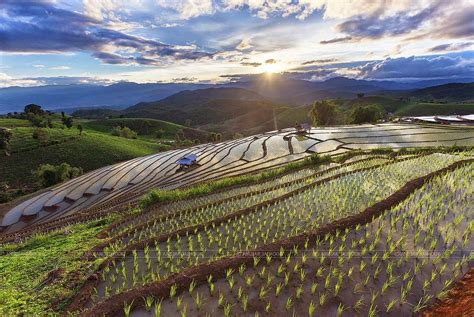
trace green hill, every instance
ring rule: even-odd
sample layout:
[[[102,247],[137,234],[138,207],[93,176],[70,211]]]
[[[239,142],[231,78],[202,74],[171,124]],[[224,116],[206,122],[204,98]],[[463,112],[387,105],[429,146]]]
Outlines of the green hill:
[[[40,139],[33,139],[33,133],[36,128],[26,126],[28,121],[13,119],[2,119],[2,126],[8,126],[12,129],[13,135],[10,143],[11,147],[11,155],[0,154],[2,162],[0,166],[0,180],[7,182],[12,188],[24,188],[28,191],[34,188],[34,179],[32,173],[39,165],[48,163],[56,165],[65,162],[73,166],[82,168],[85,172],[118,162],[158,152],[169,148],[169,146],[141,139],[127,139],[95,131],[86,127],[81,136],[75,126],[70,129],[42,129],[43,133]]]
[[[429,101],[434,100],[451,102],[474,101],[474,83],[451,83],[442,85],[429,87],[422,89],[416,90],[409,93],[410,97],[418,99],[422,101]]]
[[[108,133],[116,126],[125,126],[137,132],[139,137],[151,139],[155,139],[159,136],[160,139],[173,139],[179,131],[183,132],[185,137],[192,140],[198,139],[204,142],[207,138],[208,133],[204,131],[187,127],[177,124],[161,120],[142,118],[115,118],[111,119],[105,119],[90,121],[86,121],[82,124],[85,128],[99,132]]]

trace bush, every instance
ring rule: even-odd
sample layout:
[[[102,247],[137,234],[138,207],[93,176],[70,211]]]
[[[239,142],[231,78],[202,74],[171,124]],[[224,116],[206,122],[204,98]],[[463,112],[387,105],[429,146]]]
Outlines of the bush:
[[[359,106],[353,109],[350,118],[351,123],[357,124],[366,123],[374,123],[383,118],[384,111],[383,110],[380,106],[374,105],[369,105],[367,106]]]
[[[4,150],[7,155],[8,155],[10,148],[10,143],[12,135],[12,131],[10,129],[4,128],[0,128],[0,149]]]
[[[82,168],[72,167],[68,163],[63,163],[56,166],[48,164],[43,164],[36,170],[35,174],[38,184],[42,187],[49,187],[56,184],[81,175],[83,174]]]
[[[47,140],[48,138],[48,134],[43,129],[39,128],[38,128],[33,131],[32,136],[33,139],[38,140],[41,142],[43,142]]]
[[[136,139],[137,137],[137,133],[129,128],[127,127],[123,127],[117,126],[112,129],[112,135],[130,139]]]
[[[27,119],[31,122],[34,127],[47,127],[48,125],[48,124],[44,117],[41,115],[36,114],[32,113],[27,113]]]
[[[321,100],[323,101],[318,101],[314,103],[310,111],[309,112],[309,116],[312,120],[315,126],[325,126],[337,124],[338,120],[338,110],[337,106],[333,101],[327,100]]]

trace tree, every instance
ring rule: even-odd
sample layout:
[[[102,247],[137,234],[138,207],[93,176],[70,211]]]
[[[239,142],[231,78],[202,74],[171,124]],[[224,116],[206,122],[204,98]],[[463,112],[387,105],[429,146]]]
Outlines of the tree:
[[[338,123],[337,122],[338,109],[336,104],[330,100],[323,100],[321,101],[316,101],[309,112],[309,115],[313,122],[314,126],[325,126],[330,125]]]
[[[10,143],[12,135],[12,131],[10,129],[4,128],[0,128],[0,149],[4,150],[5,153],[8,157],[10,153]]]
[[[80,124],[78,124],[77,127],[78,131],[79,129],[79,134],[82,135],[83,130],[83,126]]]
[[[73,125],[73,118],[69,116],[67,116],[62,117],[62,122],[68,129],[72,127]]]
[[[137,137],[137,132],[134,131],[127,127],[126,127],[117,126],[112,129],[112,135],[130,139],[136,139]]]
[[[57,166],[46,164],[40,165],[34,174],[38,183],[42,187],[49,187],[56,184],[75,177],[79,176],[83,174],[82,168],[72,167],[68,163],[63,163]]]
[[[364,97],[366,95],[363,93],[358,93],[357,96],[359,99]]]
[[[24,110],[25,114],[31,114],[38,115],[40,116],[44,114],[44,112],[41,107],[41,106],[34,104],[30,104],[26,106],[25,105]]]
[[[350,116],[351,118],[350,122],[356,124],[367,123],[374,123],[381,119],[383,116],[383,111],[380,106],[374,105],[370,105],[366,106],[358,106],[354,108]]]

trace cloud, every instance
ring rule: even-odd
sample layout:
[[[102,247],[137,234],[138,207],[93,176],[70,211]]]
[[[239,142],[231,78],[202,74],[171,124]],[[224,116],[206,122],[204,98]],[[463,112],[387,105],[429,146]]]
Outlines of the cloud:
[[[197,82],[199,81],[198,78],[194,77],[183,77],[179,78],[174,78],[173,77],[172,82],[179,83],[184,83]]]
[[[189,19],[197,16],[210,14],[214,12],[214,8],[212,0],[156,0],[156,3],[160,6],[164,8],[168,8],[173,10],[177,12],[182,19]]]
[[[465,42],[463,43],[458,43],[444,44],[433,47],[428,50],[431,52],[436,52],[451,51],[455,51],[462,50],[470,48],[473,44],[472,42]]]
[[[104,85],[114,83],[114,81],[108,79],[104,79],[92,77],[72,77],[68,76],[48,77],[36,77],[14,78],[4,73],[0,73],[0,88],[15,86],[28,87],[34,86],[55,85],[87,84],[91,84]]]
[[[460,56],[452,57],[448,56],[420,57],[413,57],[406,57],[393,59],[389,58],[381,61],[374,61],[358,67],[354,70],[358,71],[358,76],[362,78],[381,79],[394,79],[398,80],[405,79],[425,79],[448,78],[452,78],[473,77],[474,71],[474,59],[464,58]]]
[[[243,39],[236,47],[237,50],[245,50],[251,48],[252,46],[249,39]]]
[[[130,35],[103,27],[96,18],[55,7],[52,3],[33,1],[29,2],[25,1],[20,2],[5,0],[0,6],[0,11],[3,10],[4,20],[0,27],[0,50],[8,52],[55,52],[88,51],[105,63],[117,64],[122,63],[128,64],[133,63],[145,65],[157,65],[167,59],[182,60],[188,59],[193,60],[212,57],[212,53],[197,50],[195,47],[170,45],[153,40]]]
[[[240,64],[244,66],[248,66],[257,67],[262,65],[262,63],[254,62],[241,62]]]
[[[421,26],[423,22],[427,21],[440,7],[439,2],[415,14],[404,12],[388,17],[382,17],[377,15],[369,16],[358,16],[342,23],[337,26],[337,31],[347,34],[354,37],[369,38],[379,38],[388,35],[393,36],[412,32]]]
[[[346,42],[351,40],[353,38],[350,36],[344,36],[346,37],[341,37],[335,38],[328,40],[324,40],[320,41],[320,44],[330,44],[340,42]]]
[[[275,64],[277,61],[274,59],[267,59],[265,62],[265,64]]]
[[[332,58],[328,59],[324,59],[312,60],[306,61],[300,64],[303,66],[315,64],[323,64],[332,63],[337,61],[339,60],[335,58]]]
[[[68,70],[71,68],[68,66],[55,66],[57,67],[52,67],[49,69],[54,70]]]

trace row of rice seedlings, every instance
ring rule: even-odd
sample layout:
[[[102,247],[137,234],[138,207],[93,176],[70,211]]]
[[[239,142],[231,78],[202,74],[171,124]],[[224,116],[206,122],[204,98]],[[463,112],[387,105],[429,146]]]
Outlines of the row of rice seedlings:
[[[109,296],[129,288],[159,280],[184,268],[246,250],[252,250],[258,246],[302,233],[333,221],[361,211],[367,207],[388,196],[411,179],[424,175],[449,165],[462,157],[451,155],[434,154],[348,175],[311,188],[290,198],[278,202],[273,205],[264,207],[252,213],[241,216],[218,225],[213,224],[200,231],[189,232],[186,236],[171,237],[165,242],[156,242],[148,244],[144,249],[135,250],[123,258],[118,258],[102,272],[98,288],[97,299]]]
[[[260,193],[251,192],[248,196],[241,197],[217,204],[211,204],[196,210],[188,209],[179,212],[177,217],[172,216],[154,220],[138,230],[131,230],[130,233],[114,243],[104,251],[107,256],[114,253],[121,247],[127,244],[169,232],[175,231],[184,227],[206,222],[216,218],[221,217],[241,209],[247,208],[260,203],[264,201],[276,198],[287,193],[298,189],[313,182],[344,172],[365,168],[381,164],[387,161],[386,159],[373,159],[375,160],[365,161],[351,165],[342,167],[315,177],[306,178],[281,186],[275,186],[273,190]]]
[[[204,285],[190,284],[189,290],[177,295],[173,288],[166,299],[157,299],[148,295],[145,307],[132,312],[131,316],[138,316],[146,311],[153,312],[155,316],[219,316],[251,315],[306,316],[365,316],[405,316],[418,312],[433,302],[435,298],[443,298],[456,279],[461,276],[474,256],[471,251],[474,246],[474,178],[473,165],[469,165],[434,179],[403,202],[366,225],[361,225],[307,242],[302,248],[295,247],[291,250],[280,250],[279,254],[267,254],[264,258],[255,257],[252,265],[226,269],[225,277],[217,280],[211,274]]]
[[[149,213],[144,216],[140,215],[130,223],[123,227],[120,231],[132,230],[135,225],[142,223],[147,219],[159,217],[165,214],[175,213],[177,211],[191,209],[197,207],[206,207],[206,204],[211,205],[217,201],[225,199],[230,199],[234,196],[260,190],[268,190],[269,188],[276,187],[284,183],[291,182],[303,181],[314,175],[322,173],[324,174],[318,177],[312,177],[313,181],[332,176],[343,172],[350,171],[361,168],[366,168],[372,166],[381,164],[388,161],[389,159],[374,157],[374,159],[369,161],[362,160],[358,163],[350,165],[342,165],[336,169],[330,169],[337,166],[334,164],[326,165],[311,169],[307,169],[286,175],[282,178],[274,179],[267,182],[256,184],[249,186],[242,186],[230,190],[191,199],[180,200],[160,207],[159,213]],[[303,175],[298,174],[304,171]],[[326,169],[330,171],[325,172]]]
[[[138,216],[126,223],[125,223],[111,231],[111,235],[119,234],[132,228],[136,225],[168,213],[176,212],[178,210],[185,210],[200,207],[207,204],[211,204],[217,201],[229,198],[248,192],[253,191],[257,192],[268,188],[276,186],[284,182],[296,181],[296,180],[308,177],[315,173],[315,169],[311,168],[307,168],[295,171],[278,178],[269,180],[261,183],[251,185],[247,185],[219,192],[193,198],[177,200],[167,204],[160,206],[156,209]],[[327,168],[327,166],[322,166],[318,169],[321,170]]]
[[[137,225],[144,222],[152,220],[165,214],[176,212],[178,210],[183,210],[197,208],[223,199],[227,199],[237,195],[253,191],[265,190],[283,183],[294,181],[302,180],[316,173],[324,172],[328,168],[336,166],[336,164],[327,164],[325,165],[316,165],[315,167],[307,168],[283,175],[283,177],[271,179],[267,181],[251,185],[245,185],[225,191],[220,191],[216,193],[194,198],[178,200],[171,203],[160,206],[150,212],[138,215],[133,219],[111,230],[111,235],[116,235],[132,230]],[[381,159],[375,156],[373,161],[365,163],[364,161],[359,163],[365,167],[382,163],[390,158],[385,159]],[[341,169],[353,170],[359,168],[356,163],[355,167],[341,166]],[[338,171],[331,170],[332,175]],[[368,157],[362,157],[362,160]]]

